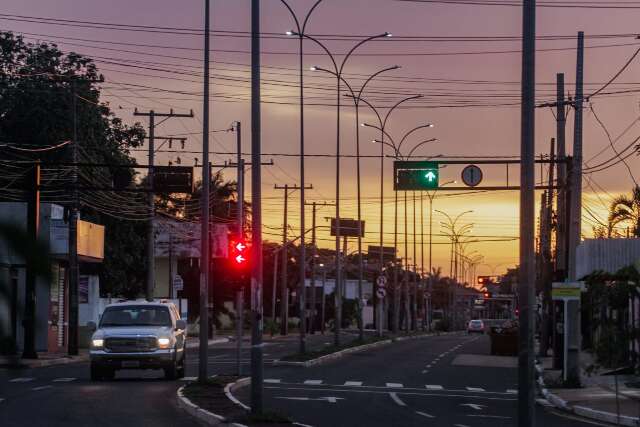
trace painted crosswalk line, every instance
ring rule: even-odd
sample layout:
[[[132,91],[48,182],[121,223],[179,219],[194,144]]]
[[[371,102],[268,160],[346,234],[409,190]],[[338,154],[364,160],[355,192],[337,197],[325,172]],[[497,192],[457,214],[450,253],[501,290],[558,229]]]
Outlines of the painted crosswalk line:
[[[14,378],[8,381],[10,382],[17,383],[21,383],[33,381],[36,379],[32,377],[17,377],[19,378]]]
[[[484,392],[485,390],[484,388],[474,387],[466,387],[466,390],[473,392]]]
[[[439,385],[426,385],[426,388],[429,390],[443,390],[443,386]]]
[[[263,382],[266,383],[279,383],[282,381],[279,379],[264,379]]]
[[[402,388],[403,386],[403,384],[399,383],[386,383],[386,387],[393,388]]]
[[[309,385],[318,385],[322,384],[323,380],[306,380],[305,379],[304,384]]]
[[[363,383],[360,381],[347,381],[343,384],[346,386],[362,386]]]
[[[53,380],[52,382],[71,382],[76,380],[78,378],[72,377],[61,377],[63,378],[58,378]]]

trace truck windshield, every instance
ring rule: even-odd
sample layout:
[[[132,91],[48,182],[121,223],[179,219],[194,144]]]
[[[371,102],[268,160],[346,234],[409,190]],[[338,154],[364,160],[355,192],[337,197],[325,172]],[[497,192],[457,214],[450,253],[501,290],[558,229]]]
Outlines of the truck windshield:
[[[100,322],[100,327],[136,326],[171,326],[172,324],[168,308],[159,306],[154,307],[144,306],[124,306],[122,307],[108,307],[104,312]]]

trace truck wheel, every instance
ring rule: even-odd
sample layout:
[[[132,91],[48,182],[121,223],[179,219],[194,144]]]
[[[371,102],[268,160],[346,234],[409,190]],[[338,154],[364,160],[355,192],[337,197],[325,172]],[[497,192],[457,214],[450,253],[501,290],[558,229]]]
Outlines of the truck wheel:
[[[102,369],[101,369],[97,366],[91,363],[90,368],[90,380],[93,381],[99,381],[103,379],[103,374]]]

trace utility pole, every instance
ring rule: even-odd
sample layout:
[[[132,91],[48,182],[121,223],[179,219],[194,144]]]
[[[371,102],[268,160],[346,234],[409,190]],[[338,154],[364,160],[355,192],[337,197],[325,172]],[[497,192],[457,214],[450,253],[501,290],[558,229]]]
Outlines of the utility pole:
[[[288,317],[287,313],[288,305],[287,289],[288,259],[287,237],[288,227],[288,199],[290,191],[301,190],[300,186],[286,184],[283,186],[275,185],[274,189],[284,191],[283,229],[282,253],[283,251],[281,270],[281,305],[280,309],[281,319],[281,335],[288,335]],[[304,317],[304,313],[300,312],[301,318]],[[311,189],[313,187],[308,185],[307,189]],[[301,328],[301,334],[305,333]],[[301,234],[304,235],[304,229]]]
[[[316,312],[316,307],[317,303],[315,281],[317,262],[317,240],[316,236],[317,222],[317,207],[335,206],[335,204],[323,202],[323,203],[314,202],[305,204],[312,207],[312,242],[313,252],[312,257],[311,288],[312,289],[311,296],[311,306],[312,316],[310,326],[310,333],[315,334]],[[322,298],[324,299],[324,292],[323,290]]]
[[[207,380],[208,352],[208,336],[209,320],[208,301],[210,245],[209,224],[210,211],[209,206],[211,173],[209,157],[209,144],[210,70],[210,0],[205,0],[204,59],[203,106],[202,167],[201,234],[200,274],[199,291],[199,362],[198,381],[204,384]],[[151,147],[150,152],[154,152]]]
[[[404,287],[403,297],[404,317],[404,329],[407,334],[410,328],[410,318],[409,295],[409,271],[410,267],[409,263],[408,222],[408,215],[407,192],[404,190],[404,234],[405,256],[405,264],[404,279],[403,283]]]
[[[251,0],[251,115],[252,161],[253,165],[252,170],[252,259],[251,292],[252,327],[251,358],[251,411],[253,415],[259,415],[263,413],[263,374],[262,315],[262,289],[263,277],[262,236],[261,155],[261,97],[260,86],[261,82],[260,69],[260,0]]]
[[[36,277],[33,257],[31,256],[26,260],[27,264],[25,286],[25,302],[24,319],[23,323],[24,327],[23,358],[28,359],[37,359],[37,353],[35,348],[36,288]],[[39,230],[40,194],[40,162],[35,162],[29,173],[26,189],[29,196],[27,204],[27,231],[29,238],[36,242],[38,238]]]
[[[552,308],[551,289],[553,278],[553,263],[551,250],[552,228],[552,220],[554,193],[554,176],[555,144],[555,138],[552,138],[550,145],[550,156],[548,189],[545,194],[541,204],[544,208],[540,221],[544,224],[544,235],[541,235],[541,258],[542,262],[541,275],[543,290],[543,307],[541,331],[540,355],[546,357],[549,348],[550,328],[550,321],[552,314]]]
[[[568,277],[571,281],[577,280],[576,261],[576,252],[581,239],[582,186],[582,172],[583,146],[582,142],[583,122],[583,92],[584,32],[578,32],[577,49],[575,106],[574,133],[573,160],[571,179],[571,219],[569,231],[569,248]],[[566,364],[568,371],[564,377],[579,380],[580,375],[579,368],[579,356],[581,336],[580,329],[580,301],[570,301],[568,305],[568,319],[563,320],[568,323],[569,337],[564,339],[568,344],[568,348],[565,352],[568,358]]]
[[[535,54],[536,20],[536,0],[523,0],[522,35],[521,119],[520,215],[520,244],[519,251],[520,276],[518,286],[518,294],[520,306],[518,364],[518,427],[535,426],[534,355],[534,316],[535,294],[535,234],[534,230],[535,188]]]
[[[147,274],[145,290],[145,296],[147,300],[152,300],[155,285],[155,281],[154,224],[155,204],[154,181],[155,138],[155,119],[159,117],[165,118],[182,117],[192,118],[193,114],[192,110],[189,114],[184,114],[174,113],[172,109],[167,113],[158,113],[153,110],[146,112],[139,112],[136,107],[134,111],[134,116],[143,116],[149,118],[148,145],[148,166],[149,164],[147,179],[150,191],[148,195],[148,207],[150,218],[147,227]],[[207,161],[203,161],[203,165],[208,165]],[[207,167],[203,167],[203,172],[206,168]]]
[[[394,267],[393,279],[394,287],[393,314],[393,333],[397,335],[400,325],[399,321],[400,311],[400,304],[401,292],[398,285],[398,275],[399,277],[397,249],[398,239],[398,191],[394,191],[394,249],[395,251],[393,263]],[[399,265],[402,266],[402,260]]]
[[[69,214],[68,241],[69,271],[69,324],[68,351],[69,355],[78,355],[78,306],[79,266],[77,250],[77,229],[79,209],[78,180],[78,146],[77,123],[77,93],[76,79],[72,78],[71,82],[72,90],[72,115],[73,125],[72,159],[73,165],[72,183],[73,187],[71,208]]]
[[[244,239],[244,178],[245,168],[244,161],[242,157],[242,142],[241,122],[237,121],[235,125],[237,145],[237,226],[238,239]],[[236,331],[237,375],[241,377],[242,371],[242,363],[241,359],[242,353],[243,324],[244,286],[244,280],[241,280],[236,295]]]

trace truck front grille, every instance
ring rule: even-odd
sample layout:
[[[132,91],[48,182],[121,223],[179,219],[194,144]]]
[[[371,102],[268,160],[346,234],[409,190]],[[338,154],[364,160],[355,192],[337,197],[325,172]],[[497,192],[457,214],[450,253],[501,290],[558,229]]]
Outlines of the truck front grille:
[[[117,353],[146,352],[155,350],[157,347],[157,341],[155,337],[113,337],[105,339],[105,349],[110,352]]]

